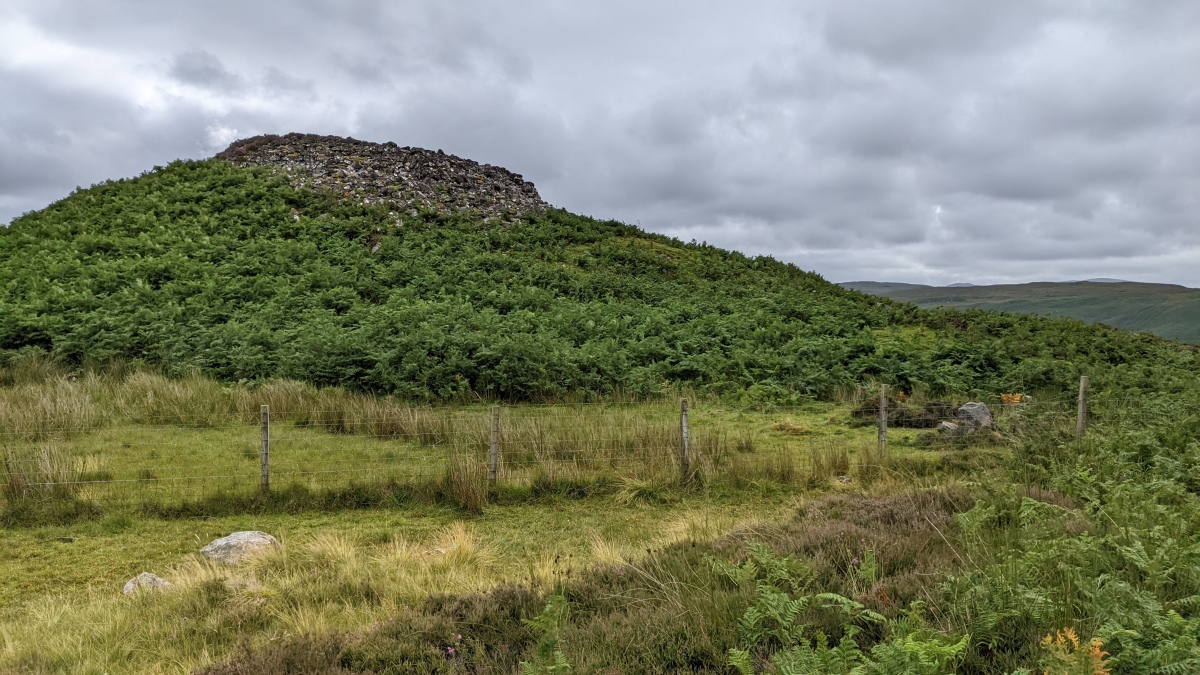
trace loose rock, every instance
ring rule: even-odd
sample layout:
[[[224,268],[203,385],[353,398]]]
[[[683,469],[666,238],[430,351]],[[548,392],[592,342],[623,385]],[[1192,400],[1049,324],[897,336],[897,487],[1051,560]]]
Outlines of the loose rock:
[[[548,208],[532,183],[506,169],[420,148],[400,147],[390,142],[381,144],[340,137],[291,133],[284,136],[264,135],[236,141],[216,157],[243,165],[269,166],[285,173],[294,187],[306,187],[339,195],[342,199],[367,204],[390,202],[415,215],[417,205],[439,212],[473,211],[489,217],[518,216]]]
[[[128,595],[134,594],[141,590],[158,591],[166,590],[172,586],[170,582],[152,573],[147,572],[143,572],[131,579],[124,585],[123,594]]]
[[[989,429],[993,427],[993,418],[987,405],[980,402],[969,402],[959,407],[957,416],[963,431],[967,433],[974,433],[984,429]]]
[[[200,553],[213,560],[228,564],[235,564],[250,556],[269,550],[280,545],[278,539],[266,533],[258,531],[241,531],[215,540],[201,549]]]
[[[940,433],[953,435],[959,431],[959,425],[952,422],[941,421],[936,428],[936,431]]]

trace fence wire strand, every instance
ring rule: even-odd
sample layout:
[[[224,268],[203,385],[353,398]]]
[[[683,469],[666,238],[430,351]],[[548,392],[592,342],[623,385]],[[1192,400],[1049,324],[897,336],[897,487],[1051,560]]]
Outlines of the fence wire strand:
[[[72,417],[45,412],[30,417],[38,430],[0,429],[0,455],[5,477],[4,493],[10,504],[17,498],[68,492],[96,502],[135,503],[151,498],[198,499],[217,491],[252,492],[260,487],[263,440],[258,409],[188,414]],[[334,489],[358,481],[448,480],[465,470],[472,481],[487,475],[493,411],[485,408],[391,407],[380,408],[269,411],[269,477],[272,490],[294,485]],[[502,406],[495,467],[500,480],[527,480],[538,471],[549,474],[611,472],[626,476],[667,476],[680,470],[682,434],[679,410],[667,404],[588,403]],[[692,403],[688,464],[705,472],[755,465],[786,472],[793,462],[809,467],[828,461],[830,471],[849,472],[841,455],[853,450],[867,467],[875,447],[874,438],[842,439],[790,424],[791,416],[812,415],[814,406],[769,406],[762,410]],[[1065,429],[1074,428],[1076,400],[1061,400],[987,404],[1000,425],[1041,417]],[[1124,425],[1139,399],[1098,397],[1089,403],[1088,420]],[[721,429],[700,419],[708,412],[750,416],[776,422],[769,430]],[[886,424],[901,424],[905,415],[941,404],[932,400],[897,410],[889,403]],[[873,399],[863,396],[854,405],[860,410]],[[871,426],[873,420],[863,416],[861,426]]]

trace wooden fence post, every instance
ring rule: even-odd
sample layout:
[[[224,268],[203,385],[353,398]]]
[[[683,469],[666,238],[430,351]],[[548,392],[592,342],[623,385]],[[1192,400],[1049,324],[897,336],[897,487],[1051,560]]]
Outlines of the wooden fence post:
[[[263,494],[269,492],[270,486],[269,468],[270,424],[269,405],[262,405],[260,409],[261,451],[261,467],[260,490]]]
[[[881,385],[881,389],[879,405],[878,432],[878,452],[881,457],[885,455],[887,450],[887,398],[886,393],[887,389],[886,385]]]
[[[489,489],[494,489],[497,482],[497,474],[500,451],[500,406],[497,405],[492,407],[491,418],[490,443],[488,457],[488,477]]]
[[[686,484],[690,481],[689,450],[689,430],[688,407],[688,399],[681,399],[680,415],[681,435],[680,458],[681,483]]]
[[[1084,436],[1086,429],[1087,405],[1087,394],[1089,382],[1088,376],[1081,376],[1079,388],[1077,411],[1077,436],[1081,438]]]

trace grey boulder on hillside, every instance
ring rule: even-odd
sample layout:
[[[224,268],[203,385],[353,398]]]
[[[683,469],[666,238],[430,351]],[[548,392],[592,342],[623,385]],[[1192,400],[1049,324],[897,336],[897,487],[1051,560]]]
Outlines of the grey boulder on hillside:
[[[147,572],[143,572],[131,579],[124,585],[123,594],[128,595],[132,595],[142,590],[155,591],[165,590],[173,586],[170,582],[152,573]]]
[[[258,531],[240,531],[215,540],[201,549],[200,553],[212,560],[228,564],[236,564],[249,557],[269,550],[280,545],[278,540],[271,535]]]
[[[957,415],[960,428],[970,433],[992,428],[994,424],[990,410],[986,404],[979,402],[969,402],[959,407]]]

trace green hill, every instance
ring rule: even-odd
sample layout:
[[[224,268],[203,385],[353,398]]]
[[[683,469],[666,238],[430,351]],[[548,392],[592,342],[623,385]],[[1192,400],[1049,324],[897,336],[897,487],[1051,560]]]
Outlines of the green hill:
[[[848,282],[840,285],[850,289],[912,303],[924,308],[941,307],[961,309],[978,309],[1069,317],[1200,345],[1200,290],[1174,285],[1127,282],[1083,282],[1045,283],[956,287],[940,287],[884,282]]]
[[[983,313],[927,312],[841,288],[791,265],[651,234],[630,226],[539,207],[532,186],[513,188],[531,208],[514,215],[499,187],[488,209],[444,208],[447,195],[468,204],[475,194],[426,181],[422,200],[375,171],[377,190],[363,197],[351,183],[312,184],[277,166],[246,166],[214,159],[173,163],[135,178],[92,186],[0,229],[0,359],[28,350],[44,350],[72,362],[140,359],[161,365],[171,375],[197,370],[228,381],[289,377],[424,400],[498,397],[512,400],[604,396],[618,391],[648,396],[675,384],[748,399],[783,401],[833,394],[838,388],[871,379],[935,392],[1070,387],[1083,371],[1129,386],[1169,386],[1195,378],[1195,354],[1155,339],[1075,322]],[[355,156],[345,160],[338,176],[370,173]]]

